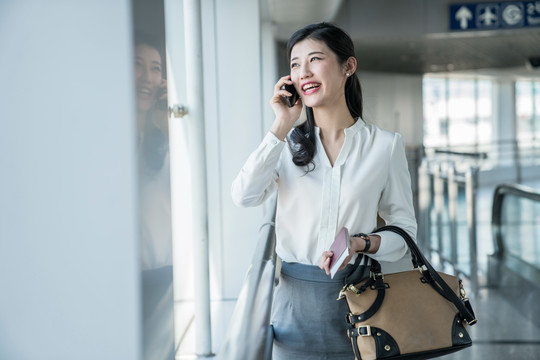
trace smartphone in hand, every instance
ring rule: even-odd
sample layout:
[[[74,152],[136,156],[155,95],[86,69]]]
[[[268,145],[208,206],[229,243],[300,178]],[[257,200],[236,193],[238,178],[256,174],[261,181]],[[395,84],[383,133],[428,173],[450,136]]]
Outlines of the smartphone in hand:
[[[286,90],[292,94],[292,96],[289,96],[285,97],[285,101],[288,106],[289,107],[293,107],[296,103],[299,97],[299,95],[296,90],[294,86],[295,85],[284,84],[281,88],[282,90]]]

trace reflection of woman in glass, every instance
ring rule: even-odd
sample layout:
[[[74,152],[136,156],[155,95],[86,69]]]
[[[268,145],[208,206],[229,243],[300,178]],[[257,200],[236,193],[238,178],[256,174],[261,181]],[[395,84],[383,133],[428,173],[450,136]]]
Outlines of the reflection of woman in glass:
[[[163,164],[165,156],[168,151],[167,95],[167,82],[164,76],[164,64],[162,55],[156,42],[149,37],[139,35],[136,40],[135,53],[135,72],[137,107],[137,118],[140,144],[145,161],[143,170],[148,170],[160,168]]]
[[[164,59],[158,42],[147,36],[137,35],[135,46],[135,76],[137,107],[138,146],[139,150],[140,232],[143,302],[143,339],[144,359],[172,359],[174,355],[173,318],[172,255],[172,241],[171,218],[168,125],[166,93],[166,82],[164,74]]]
[[[152,44],[152,40],[139,36],[136,43],[135,52],[135,66],[137,105],[137,117],[139,126],[143,123],[146,117],[153,116],[153,121],[157,121],[157,124],[164,124],[163,120],[156,117],[163,114],[152,114],[151,112],[157,110],[164,111],[167,97],[166,88],[167,82],[164,78],[162,57],[157,45]]]

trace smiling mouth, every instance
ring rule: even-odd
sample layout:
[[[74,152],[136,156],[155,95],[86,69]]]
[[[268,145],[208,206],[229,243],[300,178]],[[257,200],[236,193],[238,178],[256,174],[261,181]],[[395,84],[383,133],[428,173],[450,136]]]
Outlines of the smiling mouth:
[[[320,84],[316,83],[309,83],[302,86],[302,91],[307,94],[308,94],[314,91],[320,87]]]
[[[137,92],[140,94],[148,96],[152,95],[151,94],[151,90],[147,88],[137,88]]]

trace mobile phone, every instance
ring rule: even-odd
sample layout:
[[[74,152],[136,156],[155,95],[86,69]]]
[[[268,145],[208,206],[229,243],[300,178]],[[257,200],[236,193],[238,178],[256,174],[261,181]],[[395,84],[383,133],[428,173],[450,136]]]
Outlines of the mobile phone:
[[[299,97],[299,95],[296,90],[294,86],[295,85],[284,84],[281,88],[282,90],[286,90],[292,94],[292,96],[287,96],[285,97],[285,101],[288,106],[289,107],[293,107],[296,103]]]

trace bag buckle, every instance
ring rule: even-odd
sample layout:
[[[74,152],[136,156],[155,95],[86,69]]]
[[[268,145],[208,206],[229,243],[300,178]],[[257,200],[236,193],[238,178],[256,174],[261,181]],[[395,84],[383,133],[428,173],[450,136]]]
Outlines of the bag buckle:
[[[371,327],[372,326],[367,325],[363,325],[356,328],[348,329],[347,332],[348,337],[350,338],[354,336],[355,337],[360,336],[364,337],[368,337],[372,336]],[[365,329],[365,331],[361,330]]]
[[[358,327],[358,334],[361,336],[365,337],[372,336],[371,330],[371,326],[369,325],[363,325]],[[366,329],[365,333],[362,332],[361,329]]]
[[[376,273],[371,271],[370,272],[370,276],[373,280],[377,280],[377,278],[382,278],[384,281],[384,274],[381,272]]]

